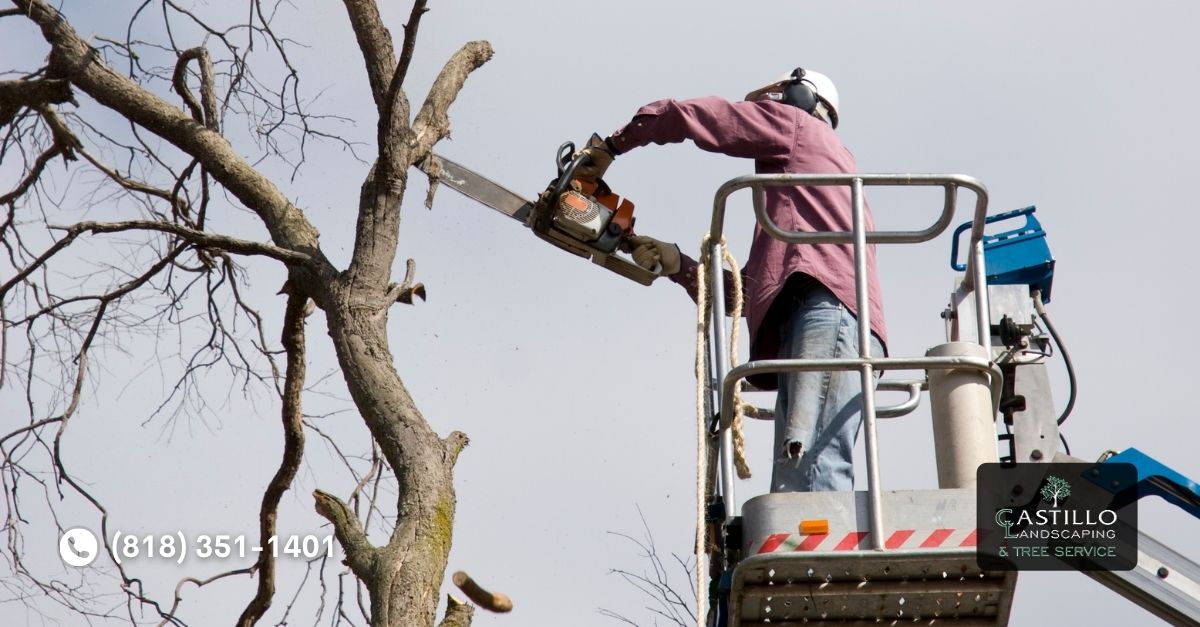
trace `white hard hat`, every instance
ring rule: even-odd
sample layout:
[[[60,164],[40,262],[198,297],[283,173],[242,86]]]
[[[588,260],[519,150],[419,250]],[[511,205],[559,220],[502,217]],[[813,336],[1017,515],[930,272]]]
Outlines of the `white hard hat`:
[[[836,129],[838,121],[839,99],[836,87],[829,77],[821,73],[801,68],[796,69],[747,94],[744,100],[751,101],[767,98],[792,104],[824,119]]]

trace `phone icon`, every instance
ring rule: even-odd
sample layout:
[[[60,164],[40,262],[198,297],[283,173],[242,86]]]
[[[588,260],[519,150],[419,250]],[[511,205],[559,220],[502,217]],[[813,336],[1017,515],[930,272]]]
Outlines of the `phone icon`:
[[[94,561],[98,553],[98,541],[94,534],[85,528],[77,527],[65,531],[60,539],[59,546],[60,556],[64,563],[76,567],[86,566]]]

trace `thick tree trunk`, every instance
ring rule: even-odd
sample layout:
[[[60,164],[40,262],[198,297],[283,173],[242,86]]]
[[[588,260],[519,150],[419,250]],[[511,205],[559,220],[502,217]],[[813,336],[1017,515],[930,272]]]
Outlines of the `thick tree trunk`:
[[[373,627],[425,626],[434,624],[440,589],[448,558],[455,507],[452,468],[462,441],[459,434],[444,442],[427,426],[396,372],[386,338],[386,317],[371,308],[356,308],[349,294],[361,296],[361,292],[337,291],[327,309],[328,329],[350,392],[362,416],[397,476],[399,488],[397,525],[387,545],[379,547],[342,542],[352,567],[370,590]]]

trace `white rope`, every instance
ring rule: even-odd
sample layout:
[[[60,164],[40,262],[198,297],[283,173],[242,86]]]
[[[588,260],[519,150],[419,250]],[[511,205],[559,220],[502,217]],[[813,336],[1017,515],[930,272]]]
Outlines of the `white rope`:
[[[706,267],[708,236],[702,242],[702,255],[697,270],[697,331],[695,365],[695,373],[697,378],[696,393],[696,444],[697,464],[696,487],[695,566],[694,572],[697,610],[696,615],[698,626],[706,623],[705,603],[706,599],[706,525],[705,516],[708,470],[706,408],[709,376],[706,360],[708,314]]]
[[[710,390],[709,378],[703,357],[708,346],[710,310],[707,276],[710,256],[710,235],[706,235],[702,243],[702,257],[699,263],[697,275],[697,354],[696,361],[698,426],[704,429],[704,395]],[[740,320],[743,308],[742,277],[736,260],[729,251],[724,238],[721,239],[722,260],[729,269],[731,274],[732,307],[730,316],[733,321],[729,350],[728,362],[731,370],[739,364],[739,352]],[[734,444],[734,461],[739,479],[749,479],[752,474],[745,457],[745,446],[743,430],[743,420],[747,409],[757,409],[743,403],[741,397],[741,381],[733,389],[734,415],[731,420]]]
[[[743,289],[741,273],[736,261],[729,251],[723,237],[721,243],[723,262],[730,268],[733,297],[733,305],[731,313],[732,324],[729,360],[730,370],[739,364],[739,339],[743,306]],[[741,396],[742,381],[738,381],[733,390],[733,399],[734,415],[732,419],[732,430],[734,449],[734,461],[739,479],[745,480],[751,478],[752,474],[745,457],[745,443],[743,431],[743,423],[745,408]]]
[[[711,314],[707,281],[711,234],[706,234],[702,242],[702,254],[697,270],[697,331],[695,364],[696,386],[697,467],[696,496],[695,589],[697,593],[697,622],[702,625],[707,620],[705,611],[707,570],[707,530],[705,514],[709,489],[707,414],[708,401],[711,397],[710,374],[706,358],[709,341],[709,329]],[[729,362],[731,368],[738,364],[740,318],[743,306],[741,273],[723,238],[721,242],[723,264],[731,269],[733,306],[731,313],[733,324],[731,336]],[[734,415],[731,424],[733,439],[733,454],[738,476],[742,479],[749,479],[752,473],[745,459],[745,448],[742,427],[744,409],[741,399],[741,382],[734,387],[733,398]]]

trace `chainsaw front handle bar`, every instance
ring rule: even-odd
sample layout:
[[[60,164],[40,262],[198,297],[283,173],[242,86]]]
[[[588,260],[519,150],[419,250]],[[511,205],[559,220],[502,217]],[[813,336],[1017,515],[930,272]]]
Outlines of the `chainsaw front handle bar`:
[[[558,175],[549,195],[544,204],[539,204],[535,212],[532,226],[535,231],[543,233],[550,231],[554,209],[558,204],[560,198],[568,189],[575,172],[587,160],[590,164],[591,158],[585,154],[572,158],[576,148],[573,142],[568,141],[561,145],[556,154],[556,164]]]

